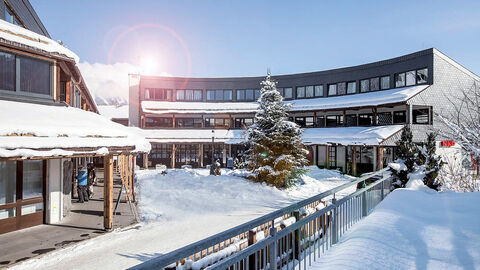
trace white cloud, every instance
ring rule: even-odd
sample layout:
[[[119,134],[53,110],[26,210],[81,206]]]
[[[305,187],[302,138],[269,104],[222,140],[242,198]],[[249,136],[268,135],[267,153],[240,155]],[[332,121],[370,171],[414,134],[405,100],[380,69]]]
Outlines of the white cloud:
[[[117,103],[121,104],[128,103],[128,93],[129,89],[128,82],[128,74],[133,73],[138,73],[142,70],[137,66],[127,63],[104,64],[100,63],[95,63],[91,64],[87,62],[83,62],[78,64],[80,71],[81,71],[87,86],[98,104],[111,104]],[[163,72],[157,72],[162,76],[171,76]]]

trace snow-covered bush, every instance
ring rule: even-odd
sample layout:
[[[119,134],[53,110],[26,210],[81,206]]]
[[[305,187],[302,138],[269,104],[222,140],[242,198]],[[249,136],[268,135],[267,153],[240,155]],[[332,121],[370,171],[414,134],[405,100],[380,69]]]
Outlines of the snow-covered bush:
[[[437,180],[441,186],[440,190],[444,191],[447,190],[451,190],[457,192],[471,192],[480,191],[480,177],[467,168],[464,164],[465,157],[457,155],[452,155],[448,156],[444,156],[444,165],[440,171]]]
[[[299,175],[306,173],[304,166],[308,164],[306,157],[308,152],[302,143],[302,131],[298,125],[289,121],[287,112],[291,107],[283,102],[283,98],[276,88],[276,82],[271,79],[269,73],[266,78],[262,83],[261,95],[259,99],[259,108],[256,113],[254,124],[250,126],[247,132],[248,140],[248,148],[246,152],[246,161],[247,169],[252,172],[249,178],[254,181],[267,183],[282,188],[292,185]]]
[[[417,146],[413,142],[413,135],[409,126],[407,125],[402,131],[400,140],[396,142],[396,155],[398,159],[394,162],[390,163],[389,166],[396,180],[393,184],[394,188],[404,187],[408,181],[408,174],[413,172],[415,164],[417,153]]]

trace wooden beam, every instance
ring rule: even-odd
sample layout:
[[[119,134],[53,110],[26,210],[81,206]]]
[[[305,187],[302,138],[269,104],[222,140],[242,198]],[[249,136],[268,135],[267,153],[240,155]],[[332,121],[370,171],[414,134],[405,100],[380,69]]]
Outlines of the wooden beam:
[[[175,160],[176,152],[175,154],[176,150],[176,145],[174,144],[172,144],[172,148],[171,163],[171,168],[174,169],[175,167]]]
[[[113,229],[113,155],[109,154],[104,157],[104,226],[105,230],[109,230]]]
[[[383,155],[384,157],[383,153],[384,148],[383,146],[379,146],[378,149],[378,153],[377,157],[378,159],[377,166],[377,170],[379,170],[383,169],[384,164],[383,163]]]
[[[357,174],[357,159],[356,161],[357,146],[352,146],[352,173],[355,177]]]
[[[325,148],[326,150],[326,156],[325,160],[326,160],[325,168],[329,169],[330,167],[330,156],[329,154],[330,150],[330,146],[328,145],[327,144]]]
[[[145,153],[143,155],[143,167],[146,169],[148,169],[148,155],[149,154]]]

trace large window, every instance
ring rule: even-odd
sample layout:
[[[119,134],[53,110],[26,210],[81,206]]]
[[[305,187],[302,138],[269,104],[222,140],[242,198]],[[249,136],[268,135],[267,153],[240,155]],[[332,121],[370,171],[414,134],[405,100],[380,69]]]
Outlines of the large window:
[[[253,90],[255,89],[249,89],[243,90],[243,89],[241,90],[236,90],[236,99],[239,101],[252,101],[257,100],[260,96],[260,91],[259,89]],[[230,91],[232,90],[227,90]]]
[[[330,116],[326,116],[326,126],[329,127],[343,126],[344,124],[344,122],[343,115],[328,115]]]
[[[337,95],[337,85],[335,84],[329,84],[328,87],[328,96],[333,96]]]
[[[371,126],[373,123],[373,114],[359,114],[358,117],[358,122],[359,126]]]
[[[38,197],[42,197],[43,193],[43,160],[25,160],[23,163],[23,183],[22,187],[23,191],[23,199]]]
[[[382,77],[381,78],[381,88],[382,90],[389,89],[390,87],[390,76],[384,76]]]
[[[406,73],[406,86],[411,86],[416,84],[416,78],[415,71],[409,71],[407,72]]]
[[[429,69],[425,68],[424,69],[414,70],[395,74],[395,87],[399,87],[410,86],[418,84],[423,84],[428,82],[428,70]]]
[[[205,118],[205,127],[213,127],[226,128],[230,128],[231,124],[230,119],[226,118]]]
[[[293,97],[293,89],[290,87],[286,87],[288,88],[277,88],[277,89],[279,92],[284,98],[285,99],[292,99]]]
[[[173,125],[173,123],[172,118],[160,117],[147,117],[145,122],[145,126],[148,127],[172,127]]]
[[[302,127],[314,127],[314,118],[312,117],[295,117],[295,123]]]
[[[427,108],[424,108],[420,109],[414,109],[412,110],[413,118],[413,124],[429,124],[429,109]]]
[[[24,27],[23,23],[21,21],[13,11],[8,5],[5,5],[5,19],[6,21],[19,26]]]
[[[319,127],[325,127],[325,116],[318,116],[316,120],[316,126]]]
[[[377,76],[376,78],[371,78],[370,81],[370,91],[378,91],[380,88],[380,80]]]
[[[349,126],[356,126],[358,125],[357,120],[357,115],[353,114],[351,115],[346,115],[346,125]]]
[[[235,118],[234,125],[235,128],[246,128],[253,124],[254,123],[254,119],[252,118]]]
[[[20,90],[22,91],[45,95],[51,95],[50,79],[50,63],[44,61],[31,58],[27,57],[19,57],[20,61]]]
[[[202,90],[176,90],[176,100],[195,101],[201,101],[202,99]]]
[[[158,100],[171,100],[172,96],[172,91],[174,90],[168,89],[151,89],[151,91],[153,94],[153,99]]]
[[[207,101],[231,101],[233,98],[233,91],[231,90],[207,90]]]
[[[305,95],[307,98],[314,97],[314,86],[306,86],[305,89]]]
[[[320,97],[324,96],[324,92],[323,85],[316,85],[315,88],[315,97]]]
[[[395,74],[395,87],[404,87],[405,85],[405,73],[397,73],[399,74]]]
[[[15,59],[15,55],[10,53],[2,52],[0,50],[0,90],[4,90],[15,91],[15,66],[16,68]]]
[[[187,127],[202,127],[203,118],[177,118],[175,119],[176,127],[182,128]]]
[[[370,90],[370,80],[368,79],[364,79],[366,80],[361,80],[360,83],[360,92],[362,93],[371,91]]]
[[[197,144],[178,144],[177,146],[176,144],[175,155],[175,167],[179,168],[183,165],[192,165],[192,167],[196,167],[198,166],[199,158],[199,145]]]
[[[389,112],[384,112],[382,113],[377,113],[377,119],[376,121],[377,125],[388,125],[392,124],[392,114]]]
[[[170,144],[160,144],[152,143],[152,148],[149,154],[149,159],[152,163],[152,165],[161,164],[166,165],[170,165],[171,163],[172,149],[172,145]]]
[[[8,204],[16,202],[16,175],[17,167],[15,161],[0,161],[0,205]],[[2,215],[0,210],[0,220]]]
[[[402,124],[406,123],[407,118],[406,117],[406,111],[395,111],[393,114],[393,123],[396,124]]]
[[[356,82],[352,81],[354,82],[348,82],[347,85],[347,94],[352,94],[356,93]]]
[[[416,74],[416,78],[417,84],[427,83],[428,75],[428,69],[427,68],[423,69],[417,70]]]

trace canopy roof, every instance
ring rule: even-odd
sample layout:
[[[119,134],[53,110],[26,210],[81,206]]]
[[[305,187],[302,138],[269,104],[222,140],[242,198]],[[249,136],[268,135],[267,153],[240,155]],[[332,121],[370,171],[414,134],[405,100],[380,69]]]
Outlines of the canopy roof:
[[[389,104],[393,104],[405,102],[428,87],[428,85],[420,85],[366,93],[321,98],[301,99],[285,101],[285,103],[293,105],[291,111],[305,111],[318,110],[339,109],[346,108],[344,109],[372,106],[377,106]],[[210,113],[214,114],[219,113],[255,113],[258,107],[258,102],[180,102],[158,101],[142,101],[141,104],[143,112],[151,114],[168,114],[172,113],[183,114],[202,113],[206,114]]]
[[[84,154],[95,154],[102,155],[112,152],[149,152],[150,144],[140,133],[138,128],[130,128],[113,122],[98,114],[71,107],[61,106],[52,106],[18,102],[0,100],[0,147],[0,158],[25,158],[59,156],[70,156]]]

